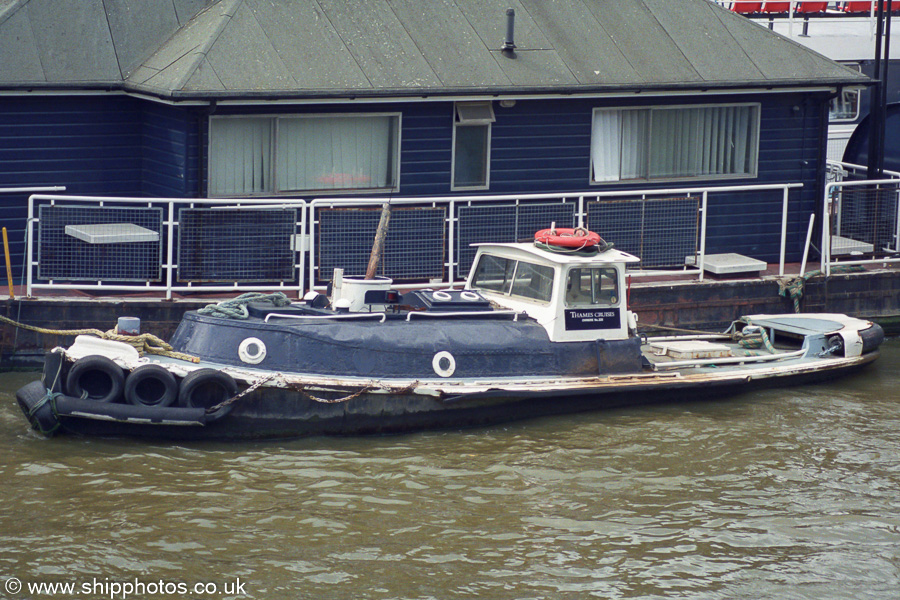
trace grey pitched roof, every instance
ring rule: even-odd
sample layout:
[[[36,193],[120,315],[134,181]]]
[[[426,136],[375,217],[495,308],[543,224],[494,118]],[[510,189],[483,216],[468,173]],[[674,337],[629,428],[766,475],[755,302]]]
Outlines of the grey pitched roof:
[[[868,79],[706,0],[166,0],[0,0],[0,88],[42,87],[59,88],[104,86],[172,98],[273,97],[347,97],[412,95],[567,92],[600,92],[627,89],[695,89],[863,84]],[[517,59],[500,54],[506,26],[506,8],[515,8]]]

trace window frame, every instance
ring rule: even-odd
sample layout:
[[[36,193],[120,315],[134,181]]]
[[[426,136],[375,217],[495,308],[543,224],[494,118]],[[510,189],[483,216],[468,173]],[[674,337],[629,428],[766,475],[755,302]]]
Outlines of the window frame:
[[[482,261],[489,258],[507,261],[508,266],[511,262],[513,267],[510,271],[504,270],[504,274],[509,274],[509,278],[504,281],[503,289],[498,289],[479,286],[478,280],[473,277],[472,283],[473,289],[504,296],[519,301],[523,301],[548,306],[552,303],[556,289],[559,270],[555,267],[537,262],[485,253],[481,255],[479,261],[475,266],[474,272],[477,274]],[[519,269],[522,264],[543,269],[549,269],[551,277],[548,285],[549,293],[548,297],[544,299],[513,293],[519,274]]]
[[[651,105],[616,107],[597,106],[592,109],[590,145],[588,161],[589,185],[600,186],[689,181],[750,179],[759,178],[759,152],[761,137],[762,106],[760,102],[730,102],[724,103]],[[752,170],[748,173],[737,173],[697,175],[667,176],[654,177],[649,175],[652,169],[651,160],[653,149],[652,143],[653,113],[658,111],[706,108],[731,108],[734,107],[754,107],[754,129],[755,135],[750,147]],[[647,175],[643,177],[624,179],[620,178],[613,180],[596,180],[594,170],[593,139],[593,129],[597,113],[611,111],[620,112],[629,111],[644,111],[648,113],[646,128],[643,137],[645,159],[643,163]],[[619,171],[621,175],[621,146],[619,152]]]
[[[479,101],[477,102],[454,102],[453,107],[453,126],[451,148],[451,158],[450,191],[488,190],[490,186],[490,175],[492,136],[492,125],[496,120],[492,101]],[[484,183],[476,185],[457,185],[456,180],[457,146],[457,130],[461,127],[486,127],[485,135],[486,139],[484,161]],[[479,108],[479,105],[487,105],[489,117],[477,118],[468,117],[464,114],[467,107]]]
[[[400,178],[401,174],[400,161],[402,146],[402,111],[385,112],[307,113],[261,113],[210,115],[207,122],[206,159],[206,197],[221,197],[225,198],[312,195],[319,196],[355,194],[365,195],[370,194],[398,193],[400,188]],[[361,117],[388,117],[394,119],[393,130],[394,141],[390,153],[392,164],[391,172],[393,181],[389,186],[380,188],[280,189],[278,182],[277,152],[280,121],[284,119],[347,118],[359,118]],[[212,182],[213,156],[211,150],[212,142],[213,120],[270,119],[269,167],[268,176],[271,181],[272,190],[259,192],[219,194],[212,196]]]
[[[854,123],[860,118],[861,112],[861,106],[862,88],[849,86],[850,90],[844,89],[840,90],[835,98],[829,101],[828,106],[828,124]],[[833,103],[837,100],[840,95],[849,92],[855,94],[855,112],[853,117],[841,118],[832,118],[832,112],[831,108]],[[858,63],[854,62],[850,63],[840,62],[843,66],[857,70],[857,72],[862,73],[862,66]]]
[[[616,307],[621,305],[622,298],[619,279],[619,270],[612,266],[582,265],[569,267],[565,274],[565,292],[564,303],[567,308],[577,309],[580,308],[605,308]],[[594,271],[598,273],[597,277],[602,279],[605,275],[613,283],[612,298],[609,302],[592,302],[581,301],[570,298],[570,281],[573,276],[575,271],[579,271],[578,277],[584,277],[584,271],[590,272],[589,278],[592,286],[593,284]],[[601,284],[600,291],[604,290]]]

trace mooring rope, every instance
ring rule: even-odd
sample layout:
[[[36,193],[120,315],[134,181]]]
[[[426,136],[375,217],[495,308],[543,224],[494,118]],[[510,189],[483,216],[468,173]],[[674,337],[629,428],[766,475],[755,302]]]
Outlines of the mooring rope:
[[[741,347],[745,349],[757,349],[764,346],[770,353],[775,354],[777,351],[769,338],[765,328],[758,326],[753,326],[748,319],[746,329],[739,331],[735,331],[732,335],[732,339],[738,342]]]
[[[206,414],[212,414],[227,406],[231,405],[273,379],[278,376],[280,376],[280,373],[272,373],[267,376],[259,379],[245,390],[222,402],[206,409]]]
[[[760,327],[760,330],[746,333],[742,331],[736,331],[731,334],[731,338],[743,348],[748,349],[756,349],[764,346],[771,354],[777,352],[764,329]],[[647,329],[656,329],[695,335],[709,335],[710,332],[653,324],[655,325],[648,325]],[[747,324],[752,325],[748,320]]]
[[[779,295],[783,297],[790,297],[793,303],[795,313],[800,313],[800,302],[803,295],[806,282],[812,278],[823,274],[822,270],[814,270],[795,277],[782,277],[777,280],[779,287]],[[865,270],[861,265],[852,265],[842,266],[838,265],[831,268],[833,273],[842,273],[861,272]]]
[[[250,292],[215,304],[210,304],[198,310],[199,314],[231,319],[245,319],[249,318],[249,312],[246,306],[252,302],[269,302],[278,307],[288,306],[292,303],[289,298],[282,292],[278,292],[270,294]]]
[[[326,404],[333,404],[347,402],[356,398],[363,394],[375,389],[378,389],[378,386],[368,385],[362,387],[357,391],[341,398],[331,399],[316,396],[308,392],[302,384],[292,384],[288,386],[293,390],[298,392],[309,399],[316,402]]]
[[[150,333],[135,335],[125,335],[117,333],[114,329],[105,332],[95,328],[75,329],[68,330],[45,328],[21,323],[0,315],[0,321],[19,328],[44,334],[75,336],[80,335],[89,335],[105,339],[127,343],[135,348],[139,354],[150,354],[166,356],[195,363],[199,362],[199,357],[173,350],[172,346],[160,338]]]
[[[790,297],[793,302],[794,312],[799,314],[800,310],[800,301],[803,295],[805,285],[808,280],[822,274],[822,270],[813,270],[796,277],[791,278],[787,277],[778,279],[777,282],[779,286],[779,295],[783,297]]]

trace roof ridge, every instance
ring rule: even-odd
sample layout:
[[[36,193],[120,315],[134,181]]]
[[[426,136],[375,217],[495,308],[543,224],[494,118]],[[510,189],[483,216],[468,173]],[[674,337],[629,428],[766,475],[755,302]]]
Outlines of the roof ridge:
[[[244,0],[221,0],[203,9],[175,32],[169,39],[170,40],[188,27],[201,15],[218,7],[223,8],[218,17],[219,22],[212,34],[203,42],[193,50],[193,56],[190,61],[190,65],[179,80],[175,89],[182,89],[190,80],[197,71],[209,52],[221,36],[231,21]]]
[[[0,27],[10,18],[26,5],[31,0],[14,0],[14,2],[10,4],[5,8],[0,9]]]
[[[113,28],[109,16],[109,11],[106,6],[106,0],[100,0],[100,6],[102,10],[104,20],[109,36],[110,43],[115,60],[115,64],[119,74],[119,80],[124,82],[125,74],[122,64],[122,59],[119,55],[119,48],[116,42],[116,37],[113,32]]]

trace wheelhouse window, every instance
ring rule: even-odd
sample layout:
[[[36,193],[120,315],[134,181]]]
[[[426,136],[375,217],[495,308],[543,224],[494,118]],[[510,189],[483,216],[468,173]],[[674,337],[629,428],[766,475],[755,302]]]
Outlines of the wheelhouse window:
[[[474,287],[481,289],[503,293],[505,294],[509,292],[515,267],[515,261],[509,259],[488,255],[482,255],[478,263],[473,280]]]
[[[325,192],[334,190],[375,191],[394,191],[398,188],[399,115],[322,115],[243,117],[214,117],[210,118],[209,147],[209,195],[224,196],[293,192]]]
[[[860,90],[857,88],[853,89],[841,89],[840,93],[830,101],[829,108],[829,121],[834,122],[847,122],[854,121],[859,117],[860,99]],[[841,63],[860,72],[862,68],[857,64],[851,64]]]
[[[485,102],[459,102],[454,105],[452,183],[452,190],[471,189],[487,189],[489,185],[489,174],[491,125],[495,120],[491,101]]]
[[[760,108],[757,104],[595,110],[593,116],[591,147],[591,183],[662,180],[666,179],[755,177],[757,170]]]
[[[534,300],[546,303],[552,298],[554,271],[552,267],[488,255],[482,255],[476,267],[473,279],[473,288],[498,292],[506,295]]]
[[[601,268],[571,268],[567,275],[565,300],[568,307],[598,306],[610,306],[619,304],[618,274],[615,268],[605,267]]]

